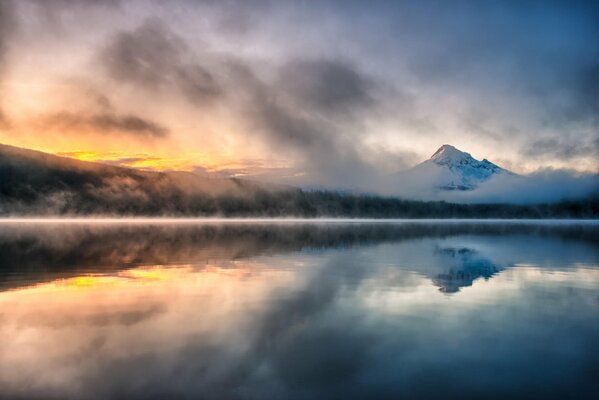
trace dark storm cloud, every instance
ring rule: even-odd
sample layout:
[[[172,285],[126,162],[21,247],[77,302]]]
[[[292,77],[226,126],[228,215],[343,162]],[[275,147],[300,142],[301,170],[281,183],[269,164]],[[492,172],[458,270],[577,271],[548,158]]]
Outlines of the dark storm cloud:
[[[8,36],[11,32],[13,28],[15,23],[14,18],[12,7],[12,3],[7,0],[0,0],[0,68],[2,68],[4,64],[8,45]]]
[[[100,131],[121,131],[143,135],[161,137],[165,136],[169,133],[168,129],[155,122],[144,119],[134,115],[117,115],[104,114],[92,116],[88,120],[89,124]]]
[[[599,138],[599,55],[597,58],[597,63],[582,70],[578,78],[578,83],[576,87],[575,106],[573,108],[579,112],[573,115],[588,115],[593,121],[595,125],[597,138]],[[599,34],[597,38],[599,41]]]
[[[15,16],[12,2],[9,0],[0,0],[0,85],[2,80],[6,66],[6,61],[8,49],[9,37],[16,26]],[[2,104],[3,100],[1,92],[0,95],[0,129],[8,126],[9,124],[8,118],[2,108]]]
[[[552,137],[542,139],[532,142],[531,146],[524,151],[524,155],[537,158],[556,158],[561,160],[568,161],[583,156],[590,156],[599,157],[599,136],[592,140],[585,142],[577,141],[571,138]]]
[[[28,0],[30,1],[37,4],[37,5],[50,7],[54,8],[59,7],[63,7],[67,8],[87,6],[100,7],[112,7],[120,5],[123,2],[120,0]]]
[[[293,110],[289,109],[285,103],[286,98],[256,76],[253,70],[246,64],[239,62],[229,63],[230,71],[235,83],[245,95],[244,114],[273,139],[280,144],[293,146],[297,149],[309,148],[321,143],[326,139],[326,135],[320,134],[318,127],[313,127],[308,118],[294,115]]]
[[[97,28],[93,26],[97,24],[106,26],[108,21],[110,21],[114,12],[121,12],[121,5],[129,0],[13,0],[18,6],[20,15],[35,22],[35,24],[39,24],[42,29],[41,34],[47,37],[54,36],[57,38],[69,38],[66,35],[72,34],[73,28],[80,22],[85,21],[85,29],[92,31]]]
[[[286,79],[271,83],[265,82],[258,78],[250,66],[242,63],[227,63],[230,69],[229,76],[233,77],[234,87],[243,92],[246,98],[242,106],[242,114],[249,124],[248,132],[261,132],[272,146],[280,150],[286,150],[298,154],[301,158],[299,169],[322,182],[334,182],[338,185],[351,185],[369,175],[374,182],[374,169],[364,161],[354,143],[360,132],[361,123],[359,119],[374,102],[373,87],[366,84],[367,79],[349,66],[335,60],[320,59],[309,61],[289,61],[281,70],[281,77],[287,77],[290,71],[295,71],[294,78],[300,81],[312,83],[312,87],[301,91],[289,90]],[[349,84],[348,90],[333,88],[330,84],[325,82],[330,76],[331,71],[338,71]],[[334,97],[339,104],[330,103]]]
[[[63,112],[56,114],[50,116],[43,121],[47,126],[66,129],[77,130],[77,129],[103,133],[124,133],[142,136],[161,138],[169,135],[169,130],[165,127],[153,121],[131,114],[119,114],[105,113],[90,115]]]
[[[119,8],[123,2],[122,0],[20,0],[24,3],[30,3],[37,7],[41,13],[41,16],[49,22],[55,24],[59,22],[62,13],[78,11],[94,10],[110,10]]]
[[[281,4],[271,0],[184,0],[178,3],[184,5],[186,10],[194,10],[194,7],[200,7],[200,13],[206,12],[210,14],[209,22],[214,30],[218,31],[218,33],[236,40],[251,32],[258,25],[262,24],[272,11],[274,5]]]
[[[194,103],[200,103],[220,97],[222,89],[219,86],[213,74],[203,67],[197,64],[193,64],[180,68],[178,68],[175,75],[177,83],[180,89],[187,98]]]
[[[220,93],[220,89],[214,75],[206,68],[189,57],[190,49],[182,38],[174,33],[165,23],[158,19],[148,19],[135,30],[121,32],[114,36],[100,54],[100,59],[110,77],[121,82],[141,85],[146,88],[161,89],[172,87],[178,88],[186,97],[195,102],[201,102],[218,97]]]
[[[281,81],[283,88],[296,97],[304,104],[315,110],[335,111],[346,110],[359,106],[367,105],[372,102],[372,83],[363,75],[348,63],[337,60],[301,60],[286,64],[281,70]]]
[[[160,20],[152,19],[145,22],[135,30],[118,33],[110,42],[101,55],[102,60],[110,76],[120,81],[139,83],[146,85],[159,85],[166,81],[171,79],[177,67],[181,62],[182,55],[185,49],[185,45],[182,40],[168,29]]]

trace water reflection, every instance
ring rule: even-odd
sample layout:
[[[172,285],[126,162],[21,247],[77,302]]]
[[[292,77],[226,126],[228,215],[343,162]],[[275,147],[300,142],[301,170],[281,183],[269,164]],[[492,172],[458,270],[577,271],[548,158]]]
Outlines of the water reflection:
[[[438,286],[442,292],[449,293],[454,293],[459,291],[461,287],[471,286],[476,279],[481,278],[488,279],[504,269],[503,267],[496,265],[490,260],[480,256],[476,250],[469,248],[464,247],[460,248],[441,248],[437,250],[437,254],[443,259],[442,265],[444,265],[446,270],[436,276],[432,279],[433,283]]]
[[[72,225],[0,226],[0,385],[0,397],[53,398],[428,398],[548,398],[594,398],[598,393],[599,347],[599,229],[594,225],[398,224],[380,225],[244,225],[215,226],[76,226]]]

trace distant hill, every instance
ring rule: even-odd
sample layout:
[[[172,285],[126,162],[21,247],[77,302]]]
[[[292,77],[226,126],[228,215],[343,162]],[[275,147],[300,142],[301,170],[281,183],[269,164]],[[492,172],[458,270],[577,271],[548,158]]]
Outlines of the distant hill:
[[[219,213],[223,205],[231,208],[258,201],[276,200],[280,206],[282,199],[296,196],[299,189],[286,186],[272,185],[234,178],[209,178],[186,172],[163,172],[145,171],[90,162],[86,162],[6,145],[0,145],[0,213],[79,214],[178,214],[185,213],[212,214]]]
[[[265,184],[242,179],[204,177],[185,172],[152,172],[81,161],[0,144],[0,216],[164,216],[321,217],[407,218],[599,218],[599,202],[597,198],[548,204],[459,204],[440,201],[419,201],[365,194],[356,194],[333,191],[307,191],[288,186]]]

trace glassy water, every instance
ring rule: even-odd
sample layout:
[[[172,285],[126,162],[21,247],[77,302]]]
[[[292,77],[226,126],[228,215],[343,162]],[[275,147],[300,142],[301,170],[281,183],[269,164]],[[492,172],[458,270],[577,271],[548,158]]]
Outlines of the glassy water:
[[[109,398],[290,399],[443,398],[454,399],[509,398],[599,398],[599,225],[558,223],[396,223],[379,224],[116,224],[0,224],[0,398],[103,399]]]

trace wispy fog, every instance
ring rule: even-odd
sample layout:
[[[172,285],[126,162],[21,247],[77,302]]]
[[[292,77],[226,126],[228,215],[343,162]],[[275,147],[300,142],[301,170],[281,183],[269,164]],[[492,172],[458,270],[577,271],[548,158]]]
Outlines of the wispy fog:
[[[397,177],[387,187],[387,193],[417,200],[442,200],[461,203],[501,203],[524,204],[553,203],[565,200],[579,200],[599,197],[599,174],[586,174],[568,170],[554,170],[550,169],[542,170],[526,175],[504,174],[498,174],[479,184],[474,190],[441,190],[435,187],[435,183],[443,178],[443,170],[437,169],[433,171],[429,170]]]

